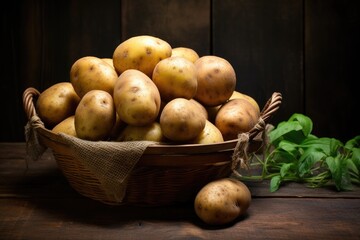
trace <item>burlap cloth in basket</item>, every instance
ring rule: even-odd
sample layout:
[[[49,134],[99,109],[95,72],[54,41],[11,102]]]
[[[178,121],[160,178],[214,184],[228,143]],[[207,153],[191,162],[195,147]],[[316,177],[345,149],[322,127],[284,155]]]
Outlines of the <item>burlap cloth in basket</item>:
[[[125,196],[128,177],[148,146],[160,143],[149,141],[115,142],[105,141],[88,141],[60,133],[59,135],[64,143],[72,148],[74,155],[100,182],[105,192],[111,199],[115,199],[118,203],[122,202]],[[25,128],[25,134],[27,146],[27,160],[38,160],[47,148],[39,143],[37,128],[44,126],[42,122],[38,116],[33,116],[28,122]],[[248,168],[249,160],[247,153],[249,142],[249,133],[243,133],[238,135],[238,141],[233,153],[231,169],[235,175],[240,176],[238,168]],[[260,131],[254,138],[263,141],[264,136],[262,131],[265,127],[265,123],[261,119],[255,127]]]
[[[118,142],[102,141],[87,141],[61,133],[59,135],[66,144],[72,148],[75,157],[86,167],[91,171],[101,184],[106,193],[111,199],[115,199],[117,202],[121,203],[125,195],[128,178],[132,170],[148,146],[156,143],[157,142],[147,141]],[[27,146],[27,152],[28,160],[37,160],[43,153],[47,149],[39,142],[37,130],[35,129],[41,126],[41,121],[37,116],[33,116],[25,127],[25,134]]]

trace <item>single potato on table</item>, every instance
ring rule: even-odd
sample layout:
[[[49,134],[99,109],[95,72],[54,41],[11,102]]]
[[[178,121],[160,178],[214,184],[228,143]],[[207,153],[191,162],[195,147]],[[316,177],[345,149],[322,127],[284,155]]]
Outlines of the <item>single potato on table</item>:
[[[223,136],[225,141],[237,138],[239,133],[244,133],[249,131],[256,125],[258,121],[260,116],[258,110],[248,101],[244,99],[233,99],[224,104],[218,111],[215,119],[215,123],[216,127],[220,130]]]
[[[171,56],[172,50],[171,46],[165,41],[159,38],[152,36],[144,35],[140,35],[128,39],[119,44],[115,50],[113,54],[113,63],[118,75],[129,69],[135,69],[140,71],[144,73],[151,78],[154,69],[157,63],[163,59],[167,58]]]
[[[84,95],[79,104],[76,110],[75,115],[75,127],[77,136],[82,139],[95,141],[102,140],[106,140],[109,136],[112,130],[116,120],[116,114],[112,96],[108,92],[101,90],[91,90]]]
[[[92,90],[102,90],[107,92],[112,95],[114,87],[117,80],[118,76],[114,68],[107,63],[103,60],[97,57],[90,56],[86,56],[79,59],[72,65],[70,72],[70,80],[76,92],[79,96],[81,98],[88,92]]]
[[[76,93],[71,83],[69,82],[61,82],[51,86],[42,92],[39,96],[37,100],[35,105],[37,113],[41,120],[44,122],[45,126],[52,128],[59,123],[68,117],[74,114],[77,106],[80,101],[79,97]]]
[[[191,140],[197,137],[201,132],[204,128],[206,123],[206,119],[202,113],[198,109],[196,105],[189,100],[184,98],[176,98],[167,103],[162,111],[160,118],[160,123],[163,134],[165,137],[172,141],[186,141]]]
[[[153,81],[146,75],[139,70],[129,69],[122,73],[119,77],[116,83],[113,94],[116,111],[122,121],[130,125],[137,126],[144,126],[150,124],[155,121],[158,116],[160,109],[161,99],[159,91]]]
[[[245,214],[251,203],[251,193],[247,186],[243,182],[230,178],[223,178],[225,179],[214,180],[203,187],[196,196],[194,203],[194,209],[199,218],[209,225],[222,225],[231,223],[240,216]]]
[[[199,56],[196,51],[190,48],[186,47],[177,47],[172,49],[172,53],[171,57],[180,56],[178,57],[183,57],[194,63],[195,63],[196,60],[199,59]]]
[[[183,98],[190,99],[194,97],[196,93],[197,89],[197,84],[196,69],[194,64],[190,61],[185,58],[181,57],[171,57],[162,60],[156,65],[152,77],[153,81],[159,90],[162,100],[166,102],[176,98]]]
[[[205,106],[207,107],[211,107],[223,104],[230,98],[232,94],[235,89],[236,83],[236,75],[234,70],[231,64],[226,60],[220,57],[216,56],[203,56],[198,59],[195,63],[196,68],[197,72],[197,77],[198,83],[197,92],[194,98]]]

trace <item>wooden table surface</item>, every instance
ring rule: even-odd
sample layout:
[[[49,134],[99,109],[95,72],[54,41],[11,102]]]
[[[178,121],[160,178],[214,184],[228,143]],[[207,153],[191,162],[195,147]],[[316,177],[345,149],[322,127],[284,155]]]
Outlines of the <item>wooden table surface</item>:
[[[39,161],[29,163],[28,169],[24,160],[25,152],[25,143],[0,143],[0,239],[150,239],[360,239],[360,187],[348,192],[337,192],[332,189],[310,189],[300,184],[291,184],[284,186],[275,193],[269,193],[269,182],[253,183],[247,183],[252,193],[253,199],[247,214],[230,225],[219,227],[210,227],[201,222],[194,212],[192,203],[178,206],[164,207],[150,207],[109,206],[84,197],[73,190],[59,171],[51,152],[47,151]]]

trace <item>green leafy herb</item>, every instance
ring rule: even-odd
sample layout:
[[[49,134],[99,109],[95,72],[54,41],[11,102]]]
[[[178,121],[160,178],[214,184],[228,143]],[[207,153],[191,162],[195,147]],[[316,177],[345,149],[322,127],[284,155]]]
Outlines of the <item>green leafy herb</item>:
[[[291,116],[288,121],[281,122],[272,130],[268,134],[269,140],[269,144],[266,148],[263,159],[260,159],[254,154],[252,165],[261,165],[262,169],[261,175],[257,176],[242,176],[243,180],[249,180],[270,179],[270,191],[273,192],[278,190],[283,183],[288,182],[298,182],[305,183],[311,188],[322,187],[326,185],[333,184],[338,191],[352,190],[353,184],[360,184],[360,136],[355,137],[344,144],[340,141],[334,138],[320,138],[311,134],[313,127],[312,119],[302,114],[296,113]]]

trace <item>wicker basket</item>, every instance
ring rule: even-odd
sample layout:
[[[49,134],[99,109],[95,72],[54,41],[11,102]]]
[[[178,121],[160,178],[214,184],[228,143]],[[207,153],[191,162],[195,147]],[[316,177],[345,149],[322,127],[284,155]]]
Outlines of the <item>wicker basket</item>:
[[[56,134],[42,126],[36,129],[40,144],[52,150],[58,166],[72,187],[79,193],[94,200],[113,205],[125,204],[130,205],[155,206],[188,202],[193,200],[197,192],[207,183],[213,180],[230,176],[231,172],[232,156],[238,140],[232,140],[216,144],[196,144],[174,145],[151,145],[147,147],[144,153],[131,173],[129,178],[125,197],[121,203],[117,202],[109,197],[104,191],[99,181],[74,155],[72,148],[66,143]],[[36,115],[34,103],[39,95],[39,91],[33,88],[29,88],[24,91],[23,97],[23,101],[25,112],[29,120]],[[280,106],[282,99],[280,93],[274,93],[266,104],[261,113],[261,117],[265,123]],[[249,133],[250,145],[253,141],[251,140],[264,129],[253,128]]]

